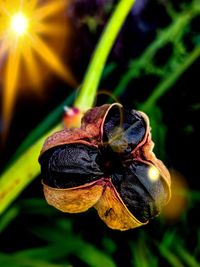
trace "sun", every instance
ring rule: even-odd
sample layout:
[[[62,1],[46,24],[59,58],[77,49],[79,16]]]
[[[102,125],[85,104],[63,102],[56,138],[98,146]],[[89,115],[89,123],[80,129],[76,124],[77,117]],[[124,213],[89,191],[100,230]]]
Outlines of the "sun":
[[[77,86],[76,82],[70,70],[63,61],[55,50],[50,46],[49,39],[58,40],[58,34],[62,35],[65,30],[66,32],[66,25],[57,22],[58,20],[66,11],[68,1],[60,0],[47,0],[43,1],[37,0],[0,0],[0,69],[3,88],[3,100],[2,111],[4,124],[4,128],[8,128],[11,118],[13,107],[14,106],[17,93],[21,85],[21,81],[27,80],[33,86],[41,87],[42,75],[40,68],[41,62],[49,69],[68,82],[71,86]],[[22,69],[22,65],[25,69],[26,77]]]
[[[28,28],[28,20],[24,14],[20,12],[17,13],[12,17],[11,22],[11,28],[15,35],[16,34],[17,36],[21,36],[25,34]]]

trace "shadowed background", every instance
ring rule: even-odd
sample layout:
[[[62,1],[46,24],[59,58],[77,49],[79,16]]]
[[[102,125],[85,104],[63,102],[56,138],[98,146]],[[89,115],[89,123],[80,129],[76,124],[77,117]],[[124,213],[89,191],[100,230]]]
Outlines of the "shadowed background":
[[[198,205],[200,200],[199,185],[199,169],[198,162],[200,101],[197,96],[199,80],[200,48],[200,5],[198,1],[152,1],[145,0],[136,2],[123,27],[113,48],[103,74],[97,95],[96,104],[100,105],[115,98],[125,106],[145,111],[149,115],[151,123],[156,155],[163,160],[170,170],[172,177],[172,199],[161,215],[146,226],[126,232],[119,232],[108,229],[92,209],[85,213],[73,215],[63,214],[46,204],[43,196],[40,176],[35,179],[0,218],[0,262],[2,266],[139,266],[143,267],[150,266],[188,266],[195,267],[199,266],[200,244],[200,232],[198,214]],[[31,131],[57,107],[59,107],[55,116],[50,118],[52,124],[62,118],[62,102],[72,94],[69,104],[73,103],[78,91],[74,91],[73,86],[54,72],[48,71],[46,64],[42,63],[45,70],[38,73],[45,76],[43,86],[38,90],[28,90],[34,86],[24,82],[19,83],[17,94],[12,111],[12,118],[9,130],[1,146],[0,157],[0,170],[4,169],[19,146]],[[79,85],[82,80],[88,64],[99,37],[116,4],[115,0],[103,1],[76,0],[70,2],[62,12],[64,24],[66,22],[67,34],[61,38],[64,44],[59,54]],[[0,116],[0,130],[3,137],[3,120]],[[0,92],[0,97],[3,98],[3,84],[1,79]]]

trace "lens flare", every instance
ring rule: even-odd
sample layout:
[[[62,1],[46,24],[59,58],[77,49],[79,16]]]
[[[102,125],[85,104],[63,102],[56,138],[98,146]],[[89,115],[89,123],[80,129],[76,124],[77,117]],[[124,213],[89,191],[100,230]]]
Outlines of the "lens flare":
[[[172,190],[171,198],[169,202],[164,208],[162,212],[163,218],[164,216],[166,221],[166,219],[170,222],[174,222],[178,221],[185,212],[187,209],[189,205],[188,199],[189,193],[189,188],[188,186],[186,177],[185,177],[175,169],[171,169],[170,172],[171,176],[172,184],[171,186]]]
[[[159,171],[156,167],[152,166],[151,166],[148,171],[148,176],[151,181],[154,182],[158,180],[160,175]]]
[[[62,60],[61,55],[64,47],[65,37],[69,31],[69,26],[67,29],[66,16],[66,9],[69,2],[61,0],[48,0],[44,1],[36,0],[0,0],[0,64],[1,80],[3,87],[3,106],[2,104],[3,129],[6,133],[11,120],[13,108],[18,91],[23,85],[27,83],[29,88],[40,88],[44,85],[42,83],[47,72],[53,72],[63,79],[73,87],[77,86],[77,83],[69,68]]]
[[[16,34],[17,36],[21,36],[26,33],[28,26],[28,21],[26,17],[23,13],[20,13],[22,12],[16,14],[12,17],[11,24],[11,28],[15,35]]]

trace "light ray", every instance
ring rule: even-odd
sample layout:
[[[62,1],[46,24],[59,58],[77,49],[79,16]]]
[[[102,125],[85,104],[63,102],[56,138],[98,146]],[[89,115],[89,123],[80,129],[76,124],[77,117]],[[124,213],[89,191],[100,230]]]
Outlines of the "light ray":
[[[18,50],[17,52],[17,47],[15,50],[10,53],[9,54],[8,59],[6,72],[5,79],[5,88],[3,96],[4,105],[3,106],[3,117],[6,121],[10,121],[11,117],[11,112],[14,102],[16,94],[16,90],[15,90],[17,83],[18,75],[17,77],[20,60],[20,54]],[[6,133],[8,129],[6,127],[4,132]]]
[[[40,74],[36,64],[35,61],[34,55],[32,51],[30,46],[24,46],[23,53],[23,60],[25,64],[27,72],[35,87],[36,88],[40,88],[42,84],[41,74]]]
[[[36,0],[0,0],[0,71],[5,76],[3,79],[3,114],[4,128],[8,128],[10,121],[13,107],[18,89],[22,86],[21,81],[28,83],[30,87],[40,88],[43,83],[45,75],[41,75],[41,73],[48,73],[47,69],[51,70],[61,77],[71,85],[74,86],[78,86],[69,68],[61,61],[61,50],[55,49],[55,40],[58,40],[57,47],[61,47],[62,41],[68,31],[66,26],[63,22],[65,9],[68,5],[67,1],[59,0],[48,0],[44,1]],[[34,53],[38,55],[48,68],[42,71],[43,65],[38,61],[38,57],[34,56]],[[23,61],[26,73],[28,78],[24,77],[21,61]]]
[[[65,27],[62,25],[54,25],[53,23],[51,24],[46,24],[38,23],[36,33],[41,34],[51,34],[55,36],[57,35],[61,35],[65,34],[64,31],[65,31]]]
[[[36,36],[34,36],[34,37],[30,43],[30,45],[38,54],[44,60],[46,64],[50,67],[60,76],[67,81],[70,81],[73,85],[75,82],[75,81],[72,77],[71,73],[69,72],[58,58],[54,52],[39,38]]]
[[[65,3],[63,2],[66,2],[61,0],[57,0],[53,2],[48,5],[42,7],[37,9],[34,15],[35,18],[39,20],[44,19],[45,17],[45,19],[49,16],[50,16],[54,15],[60,11],[65,7]]]
[[[4,40],[1,41],[0,48],[0,61],[3,54],[4,56],[5,53],[5,51],[6,53],[9,48],[9,43],[7,42],[7,38],[9,37],[4,37]]]
[[[31,10],[35,9],[36,5],[37,7],[38,1],[39,0],[29,0],[29,6]]]

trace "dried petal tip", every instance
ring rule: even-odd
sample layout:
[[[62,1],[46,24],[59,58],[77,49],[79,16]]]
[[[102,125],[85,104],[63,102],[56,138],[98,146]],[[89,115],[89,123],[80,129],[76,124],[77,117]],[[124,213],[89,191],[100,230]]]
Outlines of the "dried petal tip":
[[[51,205],[64,212],[76,213],[85,211],[94,205],[101,219],[112,229],[126,230],[146,224],[148,220],[158,215],[162,208],[168,201],[170,197],[170,176],[168,171],[162,162],[157,159],[153,151],[154,144],[151,139],[150,127],[148,118],[144,113],[133,110],[127,110],[117,103],[108,106],[108,104],[88,110],[83,117],[81,123],[81,127],[76,129],[68,129],[55,133],[47,139],[42,149],[39,160],[41,168],[43,179],[44,192],[47,202]]]
[[[81,119],[83,115],[82,113],[78,108],[74,107],[72,108],[65,106],[64,108],[64,112],[63,121],[64,127],[69,128],[76,128],[80,127],[81,121]]]

